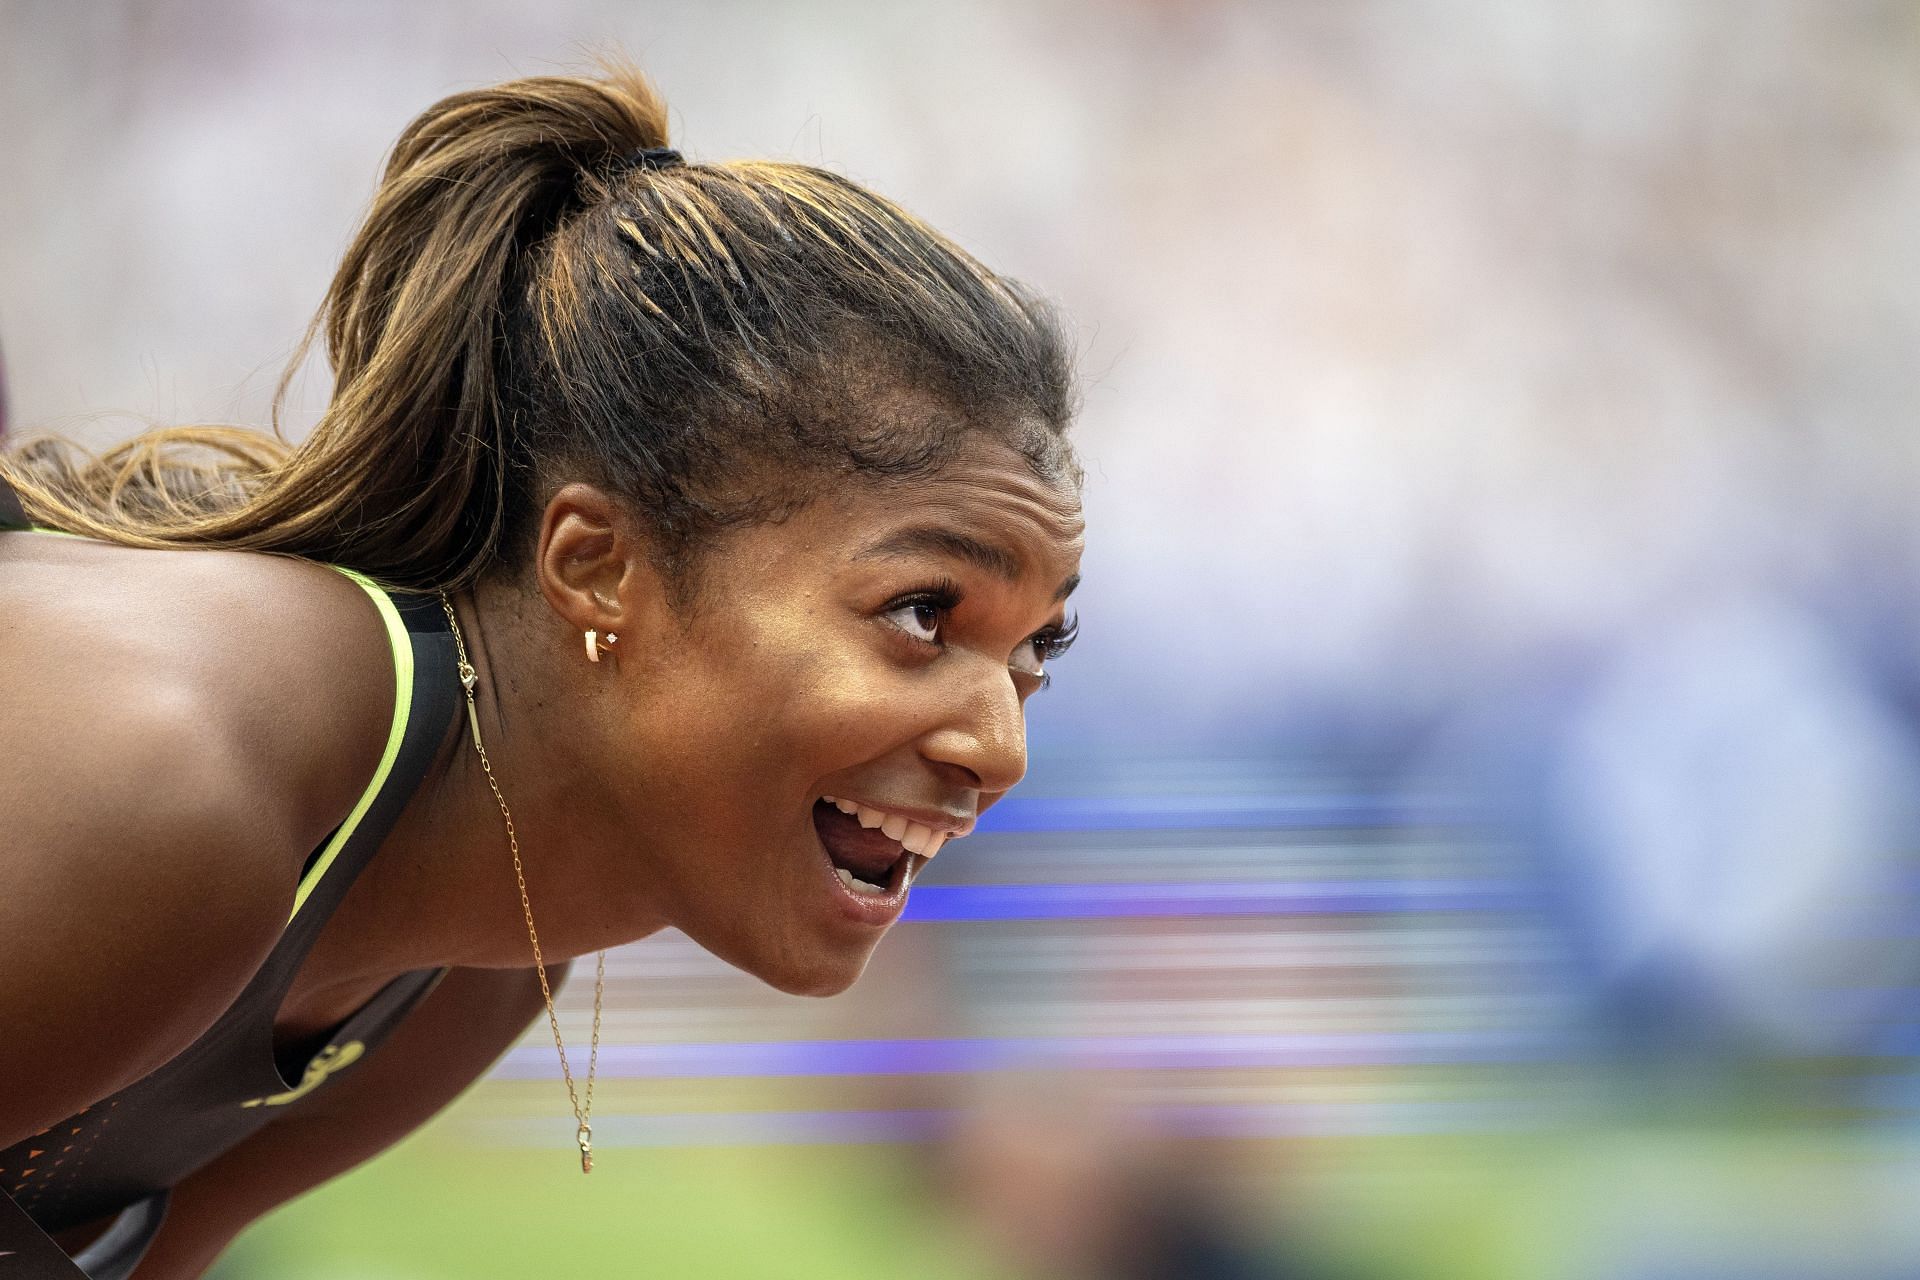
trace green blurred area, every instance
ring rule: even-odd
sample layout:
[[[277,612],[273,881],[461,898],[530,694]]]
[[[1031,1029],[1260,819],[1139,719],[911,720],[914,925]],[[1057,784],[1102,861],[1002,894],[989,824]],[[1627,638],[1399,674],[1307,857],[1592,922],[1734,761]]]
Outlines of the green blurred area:
[[[1210,1145],[1221,1171],[1256,1209],[1252,1219],[1288,1280],[1586,1280],[1677,1249],[1775,1275],[1784,1264],[1806,1275],[1888,1274],[1920,1237],[1903,1190],[1920,1184],[1920,1143],[1866,1132],[1773,1123],[1691,1125],[1677,1117],[1651,1123],[1576,1125],[1529,1133],[1320,1138]],[[289,1205],[248,1232],[209,1274],[212,1280],[511,1280],[561,1274],[822,1280],[1025,1280],[932,1186],[924,1150],[903,1144],[611,1148],[598,1152],[593,1176],[581,1177],[562,1115],[550,1149],[476,1146],[461,1136],[460,1115],[492,1105],[472,1095],[436,1124],[381,1158]]]
[[[909,1148],[891,1145],[746,1147],[650,1147],[597,1150],[594,1172],[582,1177],[567,1117],[557,1117],[552,1149],[474,1148],[448,1138],[446,1119],[367,1165],[291,1203],[247,1232],[209,1274],[210,1280],[513,1280],[564,1274],[811,1280],[895,1280],[903,1274],[933,1280],[1010,1280],[1008,1273],[974,1260],[979,1253],[959,1225],[939,1214],[921,1187]]]

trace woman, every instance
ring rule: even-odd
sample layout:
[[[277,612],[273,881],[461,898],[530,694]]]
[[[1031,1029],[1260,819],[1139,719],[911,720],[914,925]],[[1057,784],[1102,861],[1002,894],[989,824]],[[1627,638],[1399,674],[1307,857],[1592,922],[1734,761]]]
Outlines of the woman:
[[[0,803],[9,817],[0,936],[0,1277],[106,1276],[193,1277],[255,1216],[384,1149],[448,1103],[543,1013],[566,960],[672,927],[786,993],[833,995],[857,978],[921,866],[1021,778],[1025,705],[1074,629],[1063,613],[1082,545],[1067,348],[1049,311],[895,206],[828,172],[780,163],[687,164],[667,146],[665,105],[637,74],[531,79],[445,99],[406,130],[321,310],[337,384],[325,417],[299,448],[228,428],[154,433],[94,461],[42,442],[1,459],[0,693],[11,749],[0,762]],[[583,1088],[560,1046],[583,1168],[591,1168],[592,1050]]]

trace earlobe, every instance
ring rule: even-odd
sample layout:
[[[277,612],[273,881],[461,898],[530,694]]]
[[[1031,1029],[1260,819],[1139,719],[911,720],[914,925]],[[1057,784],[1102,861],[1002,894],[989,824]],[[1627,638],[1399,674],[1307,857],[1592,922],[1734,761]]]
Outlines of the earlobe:
[[[662,593],[643,538],[617,500],[594,485],[578,481],[562,486],[549,501],[543,514],[534,567],[537,588],[564,625],[578,637],[586,637],[587,658],[594,662],[614,642],[613,635],[648,625],[662,605]]]

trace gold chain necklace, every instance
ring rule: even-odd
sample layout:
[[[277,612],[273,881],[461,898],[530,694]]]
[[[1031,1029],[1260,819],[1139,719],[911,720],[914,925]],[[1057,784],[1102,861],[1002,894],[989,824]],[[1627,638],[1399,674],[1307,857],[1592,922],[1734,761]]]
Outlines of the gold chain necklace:
[[[576,1091],[561,1033],[529,901],[515,827],[506,802],[495,777],[481,739],[474,699],[477,673],[469,661],[456,615],[444,590],[438,595],[448,618],[458,651],[458,672],[465,695],[467,713],[473,739],[489,785],[502,814],[506,826],[521,903],[529,933],[537,972],[566,1087],[577,1123],[576,1140],[580,1148],[582,1173],[590,1173],[593,1167],[590,1122],[601,1020],[605,950],[597,954],[591,1048],[583,1108]]]

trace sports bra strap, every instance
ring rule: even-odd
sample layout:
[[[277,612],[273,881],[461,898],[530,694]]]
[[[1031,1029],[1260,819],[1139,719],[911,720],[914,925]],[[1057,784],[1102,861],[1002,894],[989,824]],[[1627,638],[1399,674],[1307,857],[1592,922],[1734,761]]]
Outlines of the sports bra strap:
[[[344,566],[328,565],[360,586],[372,600],[381,617],[390,647],[394,670],[394,701],[388,735],[376,771],[357,804],[303,873],[289,920],[298,915],[313,891],[359,827],[369,808],[385,787],[397,761],[411,720],[415,681],[415,650],[406,622],[387,593],[365,575]]]

